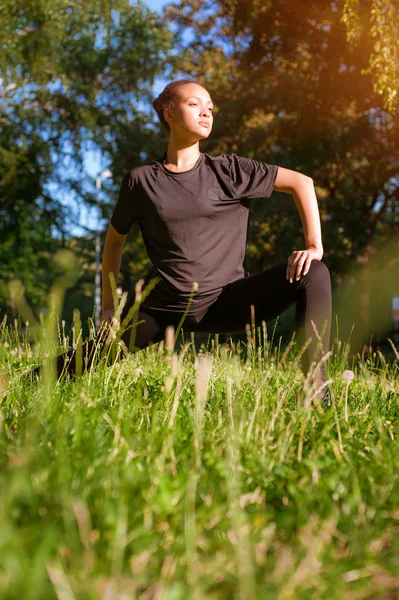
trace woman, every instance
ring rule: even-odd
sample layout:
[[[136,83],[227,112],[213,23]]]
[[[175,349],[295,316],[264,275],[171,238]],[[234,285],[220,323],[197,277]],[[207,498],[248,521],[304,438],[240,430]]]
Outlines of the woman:
[[[210,135],[213,122],[213,102],[206,89],[192,80],[182,79],[169,84],[152,104],[169,135],[168,149],[162,157],[134,168],[124,176],[105,241],[102,264],[103,284],[103,321],[112,323],[114,312],[110,278],[112,272],[117,282],[125,239],[133,223],[139,223],[150,261],[154,267],[145,280],[144,286],[156,275],[159,281],[140,305],[136,326],[125,331],[123,339],[128,347],[132,330],[136,349],[163,339],[167,325],[178,325],[194,289],[198,286],[184,321],[184,330],[226,333],[242,332],[251,320],[251,304],[254,308],[256,326],[277,316],[291,305],[296,303],[296,336],[301,347],[309,337],[310,345],[301,357],[303,373],[307,373],[313,361],[319,361],[328,350],[331,319],[331,285],[329,271],[321,260],[323,253],[319,213],[312,179],[295,171],[230,154],[214,157],[200,151],[199,142]],[[306,249],[293,252],[285,263],[251,276],[244,269],[250,199],[269,198],[273,189],[293,194],[304,228]],[[326,365],[324,361],[317,375],[319,385],[326,381]],[[125,317],[134,301],[134,296],[125,306],[121,319]],[[75,371],[75,359],[70,353],[68,371]],[[321,349],[317,337],[325,327]],[[328,387],[323,400],[327,404],[330,391]],[[90,355],[90,347],[85,344],[84,353]]]

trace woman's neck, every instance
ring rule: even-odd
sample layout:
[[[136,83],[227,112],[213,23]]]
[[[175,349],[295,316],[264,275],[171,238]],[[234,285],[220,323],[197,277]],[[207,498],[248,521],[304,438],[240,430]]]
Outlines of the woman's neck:
[[[170,170],[177,172],[186,171],[193,167],[199,159],[200,153],[198,141],[197,143],[191,145],[175,144],[169,142],[168,148],[165,154],[163,164]]]

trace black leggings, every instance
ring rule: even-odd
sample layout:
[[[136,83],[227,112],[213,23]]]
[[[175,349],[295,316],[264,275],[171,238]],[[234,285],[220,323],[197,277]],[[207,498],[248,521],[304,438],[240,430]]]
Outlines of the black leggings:
[[[246,325],[251,323],[251,305],[254,305],[255,327],[273,319],[295,303],[296,307],[295,323],[296,337],[299,350],[310,337],[310,344],[301,357],[301,371],[306,375],[313,361],[318,362],[329,349],[332,304],[331,295],[331,283],[329,270],[323,262],[313,259],[308,272],[297,281],[289,282],[286,277],[287,263],[281,264],[251,276],[245,277],[225,286],[221,294],[205,313],[201,320],[186,317],[183,326],[184,332],[233,333],[245,332]],[[140,349],[164,339],[165,330],[168,325],[173,325],[176,329],[181,319],[181,314],[150,310],[142,308],[135,317],[136,322],[145,321],[135,326],[134,346]],[[82,345],[83,369],[89,368],[100,347],[104,348],[105,334]],[[57,371],[60,376],[62,372],[76,373],[76,352],[71,351],[57,358]],[[132,330],[129,325],[121,337],[128,349]],[[134,301],[134,296],[124,307],[121,317],[121,323]],[[326,362],[320,368],[321,381],[326,381]],[[316,337],[321,336],[321,345]],[[312,325],[313,320],[317,334]]]

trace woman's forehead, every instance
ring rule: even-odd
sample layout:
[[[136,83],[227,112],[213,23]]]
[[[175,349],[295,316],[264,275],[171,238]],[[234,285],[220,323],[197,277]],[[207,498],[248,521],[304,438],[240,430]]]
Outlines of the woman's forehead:
[[[180,96],[185,100],[192,97],[211,103],[212,103],[212,98],[211,100],[209,93],[204,90],[200,88],[191,88],[191,90],[188,86],[184,86],[184,87],[181,91]]]
[[[212,101],[210,97],[208,96],[193,95],[189,95],[183,99],[185,99],[185,100],[190,98],[194,98],[205,101],[206,102],[212,104]]]

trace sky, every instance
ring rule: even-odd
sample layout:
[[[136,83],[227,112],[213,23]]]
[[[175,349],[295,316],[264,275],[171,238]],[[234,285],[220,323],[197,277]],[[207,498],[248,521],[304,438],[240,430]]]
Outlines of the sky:
[[[161,11],[163,7],[169,0],[144,0],[147,5],[151,10],[159,12],[161,12]]]

